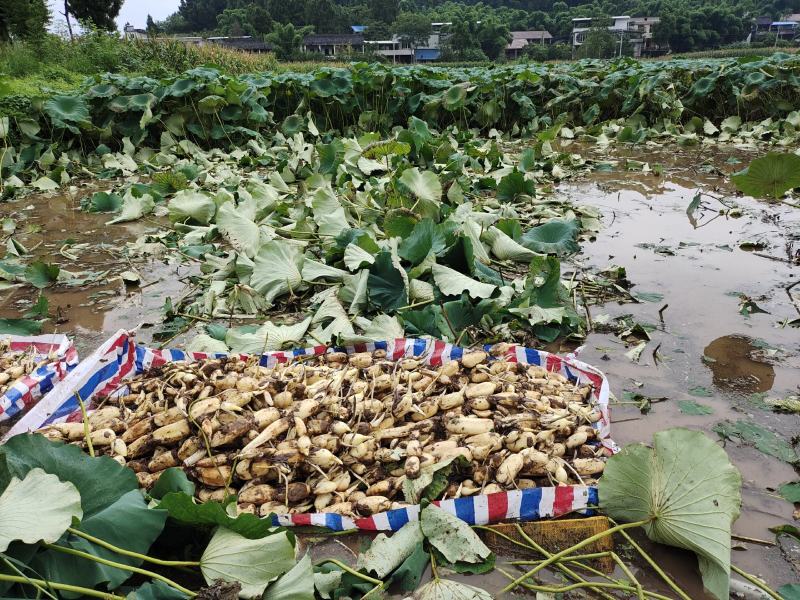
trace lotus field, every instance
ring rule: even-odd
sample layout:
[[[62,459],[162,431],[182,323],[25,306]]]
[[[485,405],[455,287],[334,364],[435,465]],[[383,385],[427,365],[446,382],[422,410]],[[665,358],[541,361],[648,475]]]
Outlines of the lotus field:
[[[164,80],[97,73],[73,93],[42,97],[26,116],[0,116],[0,212],[5,252],[0,261],[0,335],[73,334],[84,362],[56,386],[71,403],[39,418],[35,400],[2,399],[0,461],[0,588],[7,597],[155,599],[259,597],[268,600],[349,598],[484,599],[528,593],[540,597],[727,599],[732,592],[789,600],[798,597],[798,584],[754,576],[731,564],[732,526],[740,513],[742,476],[720,443],[693,425],[644,433],[620,450],[609,435],[609,401],[649,410],[659,399],[638,392],[647,382],[609,378],[569,354],[597,332],[612,334],[627,351],[619,358],[638,364],[653,333],[666,330],[663,306],[659,325],[601,314],[609,305],[627,310],[661,299],[640,291],[611,253],[600,267],[585,252],[618,217],[563,190],[623,169],[656,180],[666,174],[658,152],[731,153],[736,172],[707,167],[725,185],[784,210],[798,210],[791,191],[800,186],[800,57],[779,54],[718,60],[606,61],[455,68],[354,63],[350,68],[231,76],[208,65]],[[491,529],[498,520],[583,515],[589,510],[609,519],[605,530],[553,549],[523,528]],[[737,219],[743,214],[719,188],[698,192],[680,212],[696,229],[715,219]],[[2,347],[0,390],[7,395],[54,357]],[[695,553],[699,574],[677,576],[665,565],[663,544]],[[85,328],[69,322],[77,307],[104,312],[113,301],[122,321]],[[761,450],[768,438],[730,427],[716,430],[723,439],[747,439]],[[638,250],[668,256],[666,225]],[[120,326],[126,332],[99,360],[93,350]],[[799,482],[789,481],[772,497],[797,503]],[[740,291],[742,316],[768,312]],[[785,464],[799,464],[791,442],[780,440]],[[775,409],[791,420],[800,412],[788,400]],[[360,549],[338,535],[359,528]],[[518,551],[511,555],[492,546],[500,537]],[[781,264],[796,265],[789,245]],[[621,550],[603,549],[611,534]],[[707,406],[682,403],[699,416]],[[653,363],[670,363],[654,348]],[[670,378],[688,379],[675,365]],[[795,525],[780,534],[798,537]]]

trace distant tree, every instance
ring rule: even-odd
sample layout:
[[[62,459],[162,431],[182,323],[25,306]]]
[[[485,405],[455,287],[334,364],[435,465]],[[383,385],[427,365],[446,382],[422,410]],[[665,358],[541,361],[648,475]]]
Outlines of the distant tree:
[[[0,0],[0,41],[8,41],[13,38],[26,39],[30,40],[39,38],[43,36],[50,19],[50,13],[44,0]]]
[[[431,20],[427,17],[421,14],[413,13],[400,13],[392,26],[392,32],[398,36],[400,41],[413,47],[417,47],[427,43],[432,31]]]
[[[271,31],[273,22],[268,12],[262,7],[255,4],[250,4],[242,8],[226,8],[221,14],[217,15],[217,26],[216,30],[220,35],[231,36],[257,36],[262,35]]]
[[[159,27],[155,22],[150,14],[147,14],[146,29],[149,36],[156,36],[159,32]]]
[[[283,23],[291,23],[295,25],[302,25],[304,16],[305,2],[298,0],[269,0],[267,9],[274,20]]]
[[[399,11],[399,0],[371,0],[369,3],[373,19],[387,23],[392,23],[397,19]]]
[[[310,34],[314,29],[310,27],[303,27],[297,28],[291,23],[284,24],[276,22],[271,33],[266,36],[266,41],[271,44],[275,53],[280,60],[289,60],[298,54],[303,43],[305,36]]]
[[[609,58],[615,55],[620,39],[605,27],[599,26],[593,26],[590,30],[586,32],[582,45],[578,47],[577,54],[579,58]]]
[[[494,18],[489,18],[481,21],[478,36],[479,42],[481,50],[492,60],[496,60],[504,55],[505,49],[512,37],[508,26]]]
[[[447,42],[448,48],[458,60],[465,60],[464,56],[467,51],[476,49],[480,50],[479,35],[480,25],[474,20],[467,18],[462,18],[454,21],[449,30],[449,36]]]
[[[112,31],[116,29],[116,25],[115,20],[118,16],[124,0],[65,0],[65,10],[79,21],[91,23],[98,28]]]
[[[191,31],[190,26],[180,13],[177,12],[170,15],[163,20],[158,22],[157,25],[160,31],[167,34],[172,34],[185,33]]]
[[[189,31],[198,32],[213,30],[217,25],[217,15],[223,12],[228,5],[228,0],[180,0],[180,4],[178,9],[178,13],[185,21]]]
[[[375,21],[371,20],[364,23],[367,27],[364,33],[365,39],[370,40],[386,40],[391,38],[392,33],[390,25],[381,21]]]
[[[319,33],[334,33],[340,31],[343,27],[347,27],[351,24],[342,24],[338,7],[330,0],[305,0],[304,5],[303,20],[303,24],[314,27],[314,30]]]

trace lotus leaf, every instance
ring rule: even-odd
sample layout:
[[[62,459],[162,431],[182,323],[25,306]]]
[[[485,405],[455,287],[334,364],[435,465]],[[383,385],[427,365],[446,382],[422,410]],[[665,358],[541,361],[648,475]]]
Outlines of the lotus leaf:
[[[729,593],[731,538],[731,525],[739,515],[741,500],[741,476],[720,447],[702,433],[678,428],[655,433],[653,448],[638,444],[629,445],[609,460],[599,484],[599,494],[603,510],[615,520],[629,522],[646,521],[644,528],[649,538],[657,542],[688,549],[697,554],[705,587],[719,600],[727,600]]]

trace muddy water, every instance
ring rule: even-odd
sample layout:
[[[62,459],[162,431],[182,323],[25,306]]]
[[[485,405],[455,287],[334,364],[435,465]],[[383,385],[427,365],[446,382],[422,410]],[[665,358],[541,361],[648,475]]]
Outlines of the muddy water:
[[[624,402],[624,391],[668,400],[654,404],[645,416],[636,405],[620,403],[613,407],[613,435],[619,444],[650,441],[653,433],[670,426],[684,426],[709,432],[722,420],[748,419],[789,439],[800,433],[800,416],[781,415],[764,408],[759,393],[778,397],[797,391],[800,381],[800,330],[785,323],[800,316],[785,289],[800,278],[800,267],[787,262],[790,254],[800,248],[800,211],[733,196],[722,175],[741,167],[725,161],[732,156],[747,160],[747,151],[718,152],[638,149],[611,157],[618,161],[612,172],[595,172],[579,182],[564,184],[557,191],[572,200],[601,208],[605,228],[575,257],[577,268],[604,267],[613,264],[625,267],[635,293],[648,293],[653,301],[636,304],[592,306],[592,319],[630,314],[641,323],[653,326],[651,338],[637,364],[623,356],[629,348],[613,334],[589,333],[582,358],[606,371],[618,400]],[[139,336],[148,341],[167,295],[175,298],[186,291],[185,279],[196,267],[127,257],[124,244],[160,227],[157,221],[145,221],[106,227],[107,216],[80,213],[78,199],[70,197],[36,197],[17,204],[0,205],[0,215],[41,227],[39,231],[14,236],[44,261],[58,263],[63,270],[101,272],[95,283],[46,291],[54,319],[48,329],[72,334],[83,356],[120,327],[143,327]],[[793,468],[746,445],[728,441],[725,447],[744,476],[744,508],[733,529],[738,536],[772,540],[768,527],[792,521],[792,506],[773,492],[778,485],[798,478]],[[799,579],[800,550],[785,541],[779,547],[735,540],[734,564],[760,575],[775,587]],[[683,585],[692,598],[704,598],[693,557],[688,553],[647,545],[662,566]],[[718,216],[723,204],[706,198],[708,209],[691,221],[685,209],[699,188],[740,209],[740,218]],[[0,317],[19,317],[35,298],[30,290],[0,293]],[[333,555],[353,562],[340,541],[329,540],[315,547],[315,556]],[[500,573],[466,580],[496,593],[507,581]],[[709,407],[711,414],[697,416],[681,413],[678,402],[689,399]],[[639,163],[624,164],[627,158],[663,165],[662,176],[642,172]],[[764,311],[745,316],[739,313],[741,296],[746,296]],[[125,284],[118,274],[129,269],[140,273],[140,285]],[[652,590],[669,595],[669,591],[642,572],[643,580]],[[78,244],[87,244],[76,261],[68,257]],[[357,551],[359,538],[351,538],[346,544]],[[608,156],[599,152],[594,158],[607,161]],[[590,157],[592,149],[582,148],[578,150]]]
[[[800,267],[787,261],[800,245],[800,210],[735,197],[720,176],[708,170],[731,170],[724,155],[714,157],[712,169],[706,153],[688,151],[648,156],[648,160],[662,163],[666,170],[661,177],[634,171],[592,174],[586,181],[561,188],[572,200],[595,205],[603,211],[605,228],[593,243],[585,244],[578,261],[587,266],[603,267],[613,263],[625,267],[635,293],[659,294],[651,303],[593,306],[592,316],[632,314],[638,322],[656,327],[637,364],[625,357],[626,345],[614,335],[591,333],[581,358],[605,371],[619,400],[625,391],[668,400],[654,404],[646,416],[633,404],[618,404],[612,411],[613,435],[618,444],[649,440],[653,433],[670,426],[684,426],[709,432],[722,420],[748,419],[790,440],[800,432],[800,416],[774,413],[760,404],[761,394],[778,397],[797,392],[800,380],[800,330],[785,323],[800,316],[785,288],[800,278]],[[798,478],[793,467],[743,444],[728,441],[725,448],[744,476],[744,510],[733,531],[740,536],[774,540],[767,527],[792,522],[793,507],[773,492],[778,485]],[[784,540],[782,548],[735,541],[734,564],[760,575],[775,587],[800,579],[798,548]],[[718,215],[721,203],[707,199],[708,208],[695,229],[685,210],[698,189],[719,195],[726,204],[739,206],[743,216],[736,219]],[[688,587],[697,580],[691,560],[675,561],[675,553],[655,550],[661,559],[669,559],[672,574]],[[696,416],[681,413],[678,401],[691,400],[710,407],[712,414]],[[739,311],[741,294],[751,298],[763,311],[744,316]],[[757,252],[740,249],[742,242],[759,242]]]
[[[17,224],[17,231],[12,235],[38,260],[59,265],[61,271],[75,274],[74,283],[44,290],[52,319],[45,324],[44,332],[67,333],[74,337],[80,356],[87,355],[111,334],[121,328],[140,328],[140,338],[149,341],[154,327],[161,319],[161,310],[166,297],[177,298],[185,288],[185,278],[196,271],[195,265],[173,264],[160,260],[145,260],[127,255],[126,244],[145,234],[158,231],[164,224],[156,220],[144,220],[107,226],[106,222],[112,218],[107,214],[92,214],[80,210],[80,197],[89,191],[83,190],[80,195],[32,196],[19,202],[0,205],[0,218],[13,218]],[[0,318],[21,318],[36,299],[37,294],[27,287],[0,293]],[[139,274],[139,282],[125,282],[119,274],[127,272]]]

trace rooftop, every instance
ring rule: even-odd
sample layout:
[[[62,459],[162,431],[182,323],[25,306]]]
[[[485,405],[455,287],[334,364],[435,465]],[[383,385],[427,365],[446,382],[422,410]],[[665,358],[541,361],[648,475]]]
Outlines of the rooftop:
[[[530,31],[511,31],[512,40],[525,40],[534,39],[538,40],[545,39],[551,39],[552,35],[548,31],[544,30],[534,30]]]
[[[305,45],[360,45],[364,43],[364,36],[361,34],[313,34],[305,37],[304,42]]]

